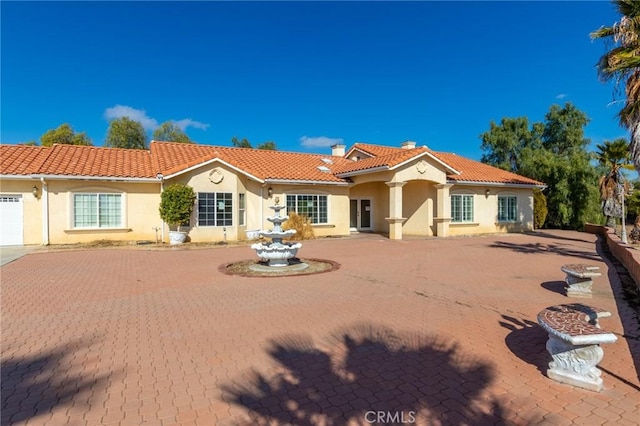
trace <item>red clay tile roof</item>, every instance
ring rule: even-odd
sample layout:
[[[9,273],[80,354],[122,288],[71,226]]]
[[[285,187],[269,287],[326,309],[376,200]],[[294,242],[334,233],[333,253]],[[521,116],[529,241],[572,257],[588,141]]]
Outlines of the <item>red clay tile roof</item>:
[[[352,150],[357,149],[373,156],[381,156],[385,155],[392,154],[401,149],[401,148],[380,145],[376,145],[363,143],[355,143],[352,147],[347,153],[348,155]]]
[[[392,151],[386,150],[379,151],[386,153],[384,154],[356,161],[351,161],[336,170],[336,174],[342,174],[381,167],[385,167],[390,168],[409,160],[416,156],[427,152],[427,148],[403,149],[392,149]]]
[[[459,175],[447,175],[448,180],[456,182],[474,182],[523,185],[530,185],[543,186],[543,183],[517,174],[513,173],[476,161],[451,153],[437,152],[433,154],[457,170],[461,172]]]
[[[538,181],[493,167],[489,165],[462,157],[452,153],[436,152],[424,147],[418,147],[411,149],[406,149],[394,147],[357,143],[348,151],[350,152],[354,149],[358,149],[377,157],[360,160],[343,167],[337,173],[339,174],[370,169],[378,167],[386,167],[390,168],[421,154],[428,152],[442,162],[461,174],[450,173],[446,176],[448,180],[456,182],[467,182],[532,185],[540,186],[545,185]]]
[[[155,178],[156,172],[152,166],[151,155],[148,150],[111,148],[87,146],[61,145],[56,144],[52,147],[49,156],[38,172],[40,174],[51,175],[107,177],[114,178]]]
[[[153,141],[150,146],[151,151],[158,160],[161,173],[166,176],[180,172],[206,161],[218,159],[239,169],[261,180],[313,181],[331,183],[343,183],[347,181],[334,175],[332,171],[350,161],[343,158],[329,155],[309,154],[257,149],[198,145]],[[317,168],[322,166],[329,168],[327,173]],[[323,158],[331,160],[331,164],[322,161]]]
[[[407,149],[358,143],[350,151],[356,148],[375,156],[358,161],[353,161],[346,158],[326,155],[214,146],[153,141],[149,150],[140,150],[64,145],[55,145],[51,148],[15,145],[0,145],[0,175],[24,175],[38,174],[64,176],[89,176],[111,178],[155,178],[157,173],[162,173],[165,177],[182,172],[205,162],[218,159],[263,181],[272,180],[321,182],[337,184],[348,182],[339,176],[357,171],[375,170],[379,168],[392,168],[421,155],[431,155],[460,174],[449,173],[448,179],[455,182],[477,182],[505,184],[544,185],[537,181],[492,167],[485,164],[449,153],[434,152],[425,147]],[[323,172],[319,167],[328,169]]]
[[[50,149],[36,146],[14,145],[0,145],[0,175],[28,175],[36,173],[49,154]]]

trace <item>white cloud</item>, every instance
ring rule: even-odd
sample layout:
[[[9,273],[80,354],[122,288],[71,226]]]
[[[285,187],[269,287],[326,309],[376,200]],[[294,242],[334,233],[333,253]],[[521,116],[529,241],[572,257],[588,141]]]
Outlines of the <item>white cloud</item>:
[[[556,94],[555,98],[561,100],[559,99],[563,99],[567,97],[568,95],[564,93],[561,93],[557,95]]]
[[[336,144],[343,144],[343,138],[331,138],[323,136],[318,137],[314,137],[302,136],[299,140],[303,146],[308,147],[329,147]]]
[[[206,130],[209,126],[209,124],[201,123],[201,122],[190,119],[184,119],[180,120],[171,120],[175,125],[183,131],[185,131],[187,127],[193,127],[199,129]]]
[[[150,131],[155,130],[159,125],[158,121],[154,118],[148,116],[145,110],[141,109],[136,109],[129,106],[117,105],[106,109],[104,115],[107,120],[110,120],[123,117],[127,117],[135,121],[140,122],[145,130]],[[210,125],[190,119],[174,120],[168,120],[174,123],[177,127],[184,131],[189,127],[206,130]]]
[[[107,120],[110,120],[123,117],[127,117],[142,124],[143,128],[147,130],[153,130],[158,127],[158,123],[156,119],[147,116],[146,111],[133,108],[128,106],[118,105],[106,109],[104,115]]]

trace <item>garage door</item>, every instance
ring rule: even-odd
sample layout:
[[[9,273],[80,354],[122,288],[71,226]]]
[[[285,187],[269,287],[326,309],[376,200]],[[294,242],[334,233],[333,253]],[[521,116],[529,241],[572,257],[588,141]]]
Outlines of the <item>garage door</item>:
[[[23,208],[22,197],[18,195],[0,195],[0,245],[23,245]]]

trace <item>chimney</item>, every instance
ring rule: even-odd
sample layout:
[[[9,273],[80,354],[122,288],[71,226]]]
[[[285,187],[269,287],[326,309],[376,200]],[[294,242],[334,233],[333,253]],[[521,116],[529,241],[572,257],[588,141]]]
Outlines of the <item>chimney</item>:
[[[345,148],[347,147],[343,144],[335,144],[331,146],[332,152],[332,156],[335,156],[344,157],[345,153]]]
[[[404,149],[414,149],[416,145],[416,143],[417,142],[408,140],[401,143],[401,148]]]

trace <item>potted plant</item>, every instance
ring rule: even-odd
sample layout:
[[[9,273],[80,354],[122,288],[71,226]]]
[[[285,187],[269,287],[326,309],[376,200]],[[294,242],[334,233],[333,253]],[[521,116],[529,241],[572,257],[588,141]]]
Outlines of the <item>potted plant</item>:
[[[161,194],[161,198],[159,210],[161,219],[170,226],[170,230],[169,234],[170,238],[170,244],[181,244],[186,240],[187,232],[182,232],[181,227],[188,224],[192,214],[196,197],[192,187],[182,184],[173,184],[166,187]]]

